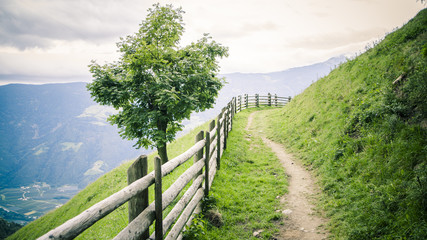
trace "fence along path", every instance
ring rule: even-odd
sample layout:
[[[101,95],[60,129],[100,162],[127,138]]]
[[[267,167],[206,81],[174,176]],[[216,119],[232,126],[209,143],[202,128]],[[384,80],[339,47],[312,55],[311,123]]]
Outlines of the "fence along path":
[[[169,240],[182,238],[181,232],[186,224],[190,224],[194,213],[200,211],[200,202],[203,196],[208,196],[216,171],[220,169],[220,159],[227,145],[227,137],[232,128],[234,115],[244,109],[248,108],[266,106],[284,106],[292,97],[279,97],[275,95],[260,96],[256,94],[252,96],[246,95],[234,97],[222,110],[218,117],[209,124],[209,130],[199,132],[196,136],[195,144],[185,152],[162,165],[160,157],[155,157],[155,170],[147,174],[147,155],[140,156],[128,170],[128,186],[99,202],[63,224],[37,239],[73,239],[95,223],[125,203],[129,201],[129,224],[113,239],[164,239]],[[166,191],[162,193],[162,178],[193,157],[194,155],[194,164],[185,171]],[[163,212],[175,199],[179,194],[192,180],[191,185],[177,202],[167,216],[163,220]],[[154,183],[155,201],[148,205],[148,188]],[[155,231],[149,236],[149,228],[155,221]]]

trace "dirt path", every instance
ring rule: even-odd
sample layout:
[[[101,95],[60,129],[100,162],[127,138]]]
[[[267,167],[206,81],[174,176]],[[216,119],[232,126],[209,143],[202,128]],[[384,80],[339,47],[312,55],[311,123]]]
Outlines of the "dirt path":
[[[318,187],[308,171],[297,161],[289,154],[286,153],[282,145],[276,143],[262,136],[262,133],[261,136],[265,144],[271,148],[272,150],[280,160],[288,177],[289,186],[288,189],[288,194],[281,196],[282,213],[284,216],[284,224],[281,228],[278,239],[301,239],[305,240],[318,239],[327,239],[328,234],[324,227],[327,221],[317,214],[312,203],[319,192]],[[250,114],[246,128],[246,130],[254,132],[254,129],[251,129],[252,122],[256,112]]]

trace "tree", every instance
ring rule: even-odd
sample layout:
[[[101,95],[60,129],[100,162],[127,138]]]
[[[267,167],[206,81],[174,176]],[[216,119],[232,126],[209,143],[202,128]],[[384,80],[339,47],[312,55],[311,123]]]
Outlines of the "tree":
[[[112,106],[120,112],[109,117],[107,121],[118,126],[121,137],[130,140],[136,139],[135,148],[148,147],[156,147],[163,163],[168,161],[166,144],[174,139],[177,132],[183,129],[182,120],[189,118],[193,111],[201,111],[213,107],[217,94],[224,84],[224,80],[217,77],[219,66],[217,58],[228,57],[228,48],[216,43],[207,33],[197,42],[184,47],[179,47],[179,42],[184,30],[182,17],[183,11],[180,7],[175,9],[172,5],[161,6],[155,3],[148,11],[148,15],[142,23],[138,32],[125,38],[121,38],[117,46],[121,55],[118,61],[100,66],[94,61],[89,65],[93,78],[93,82],[88,84],[87,87],[95,101],[103,105]]]

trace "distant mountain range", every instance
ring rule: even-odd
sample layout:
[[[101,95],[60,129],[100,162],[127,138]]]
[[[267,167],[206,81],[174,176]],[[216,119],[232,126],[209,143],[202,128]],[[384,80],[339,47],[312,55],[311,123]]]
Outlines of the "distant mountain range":
[[[268,73],[236,73],[221,75],[221,76],[226,78],[227,83],[220,93],[215,107],[201,114],[207,119],[210,119],[218,114],[220,109],[222,109],[232,97],[245,94],[253,94],[257,93],[263,95],[267,95],[268,93],[275,94],[279,96],[290,96],[292,97],[300,93],[314,82],[323,77],[329,74],[329,72],[348,59],[342,54],[341,56],[335,57],[323,62],[307,66],[293,68],[283,71]]]
[[[31,208],[26,204],[14,204],[20,201],[28,201],[36,199],[46,202],[50,199],[56,199],[49,205],[37,210],[40,214],[65,201],[72,195],[103,174],[117,166],[124,161],[133,159],[142,154],[147,153],[151,150],[134,150],[132,142],[121,139],[116,128],[105,121],[107,117],[114,109],[98,105],[91,98],[86,89],[86,83],[69,83],[64,84],[29,85],[15,84],[0,86],[0,215],[9,220],[17,219],[15,217],[7,218],[15,213],[25,215],[21,223],[31,220]],[[252,94],[257,93],[263,94],[276,93],[281,96],[293,96],[301,92],[313,82],[326,75],[336,66],[345,61],[345,57],[341,56],[324,62],[304,67],[293,68],[285,71],[270,73],[237,73],[221,75],[228,82],[221,91],[215,107],[205,112],[192,114],[191,119],[183,122],[187,129],[191,128],[215,117],[224,106],[232,97],[246,93]],[[40,202],[34,205],[40,207]]]
[[[52,186],[58,187],[67,184],[79,185],[79,187],[83,187],[124,160],[128,160],[137,156],[138,152],[132,148],[132,143],[121,139],[118,135],[115,127],[106,123],[105,119],[111,110],[97,105],[92,101],[84,83],[71,83],[69,84],[22,85],[9,85],[0,87],[0,186],[5,187],[16,187],[31,184],[35,182],[44,182]]]
[[[307,66],[293,68],[283,71],[268,73],[235,73],[223,75],[229,83],[220,94],[234,96],[247,93],[250,94],[258,93],[264,95],[268,93],[276,93],[281,96],[294,96],[300,93],[318,79],[329,74],[329,72],[340,64],[346,61],[346,56],[338,56],[340,57],[335,57],[323,62]]]

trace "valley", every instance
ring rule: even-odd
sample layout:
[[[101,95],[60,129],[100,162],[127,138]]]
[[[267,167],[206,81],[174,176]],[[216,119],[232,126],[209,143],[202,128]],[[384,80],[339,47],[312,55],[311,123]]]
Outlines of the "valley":
[[[38,218],[51,210],[61,206],[77,193],[79,189],[76,185],[66,185],[55,188],[51,187],[49,184],[43,183],[34,183],[34,184],[17,188],[5,188],[0,190],[0,195],[1,199],[0,204],[0,217],[8,221],[13,221],[22,225],[24,225]]]

